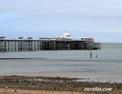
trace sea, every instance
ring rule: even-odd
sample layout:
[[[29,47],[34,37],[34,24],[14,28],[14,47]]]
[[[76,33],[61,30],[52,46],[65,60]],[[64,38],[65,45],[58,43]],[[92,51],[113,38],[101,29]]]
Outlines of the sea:
[[[105,81],[114,82],[122,82],[122,43],[102,43],[101,45],[101,49],[99,50],[51,50],[33,51],[13,52],[0,52],[0,76],[9,76],[13,75],[26,76],[42,76],[61,77],[65,77],[78,78],[84,81],[96,81],[107,82]],[[92,57],[90,57],[90,53],[92,53]]]

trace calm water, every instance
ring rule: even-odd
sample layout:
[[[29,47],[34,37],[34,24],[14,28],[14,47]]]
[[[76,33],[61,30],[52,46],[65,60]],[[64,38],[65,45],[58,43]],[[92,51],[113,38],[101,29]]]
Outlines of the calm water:
[[[69,77],[86,78],[90,78],[90,80],[98,81],[106,81],[110,80],[113,81],[117,81],[122,82],[122,44],[116,43],[118,44],[102,44],[102,49],[100,50],[96,50],[92,51],[94,57],[90,58],[90,54],[91,50],[72,50],[50,51],[42,51],[22,52],[0,52],[0,61],[0,75],[20,75],[39,76],[56,76]],[[97,59],[96,57],[97,54]],[[5,58],[7,59],[2,59]],[[10,59],[13,58],[15,59]]]

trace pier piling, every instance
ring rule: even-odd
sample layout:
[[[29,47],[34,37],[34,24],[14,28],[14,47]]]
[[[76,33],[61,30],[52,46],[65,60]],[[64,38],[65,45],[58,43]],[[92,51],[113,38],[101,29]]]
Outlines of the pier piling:
[[[33,51],[48,50],[91,50],[95,49],[93,50],[101,49],[101,44],[99,43],[95,43],[94,41],[90,41],[76,40],[59,40],[49,39],[50,40],[39,39],[35,40],[31,39],[33,40],[23,39],[0,39],[0,51],[3,52],[18,51]],[[92,51],[90,54],[90,58],[92,58]],[[94,44],[96,45],[91,45]]]

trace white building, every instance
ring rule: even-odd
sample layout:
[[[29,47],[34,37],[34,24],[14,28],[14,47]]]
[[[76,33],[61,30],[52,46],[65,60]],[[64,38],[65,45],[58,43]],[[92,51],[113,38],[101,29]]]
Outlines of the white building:
[[[64,40],[72,40],[72,38],[70,34],[66,31],[67,32],[65,32],[57,37],[56,38]]]

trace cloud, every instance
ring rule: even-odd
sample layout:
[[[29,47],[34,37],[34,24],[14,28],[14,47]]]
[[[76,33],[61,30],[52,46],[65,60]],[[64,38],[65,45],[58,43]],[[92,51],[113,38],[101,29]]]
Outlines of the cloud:
[[[81,16],[96,17],[121,17],[122,15],[122,5],[121,7],[122,1],[120,0],[60,0],[62,1],[56,0],[6,0],[3,2],[0,1],[0,11],[9,12],[11,12],[16,13],[21,15],[38,16],[51,16],[49,15],[56,16],[67,16],[65,15],[72,16],[78,16],[83,17]]]

